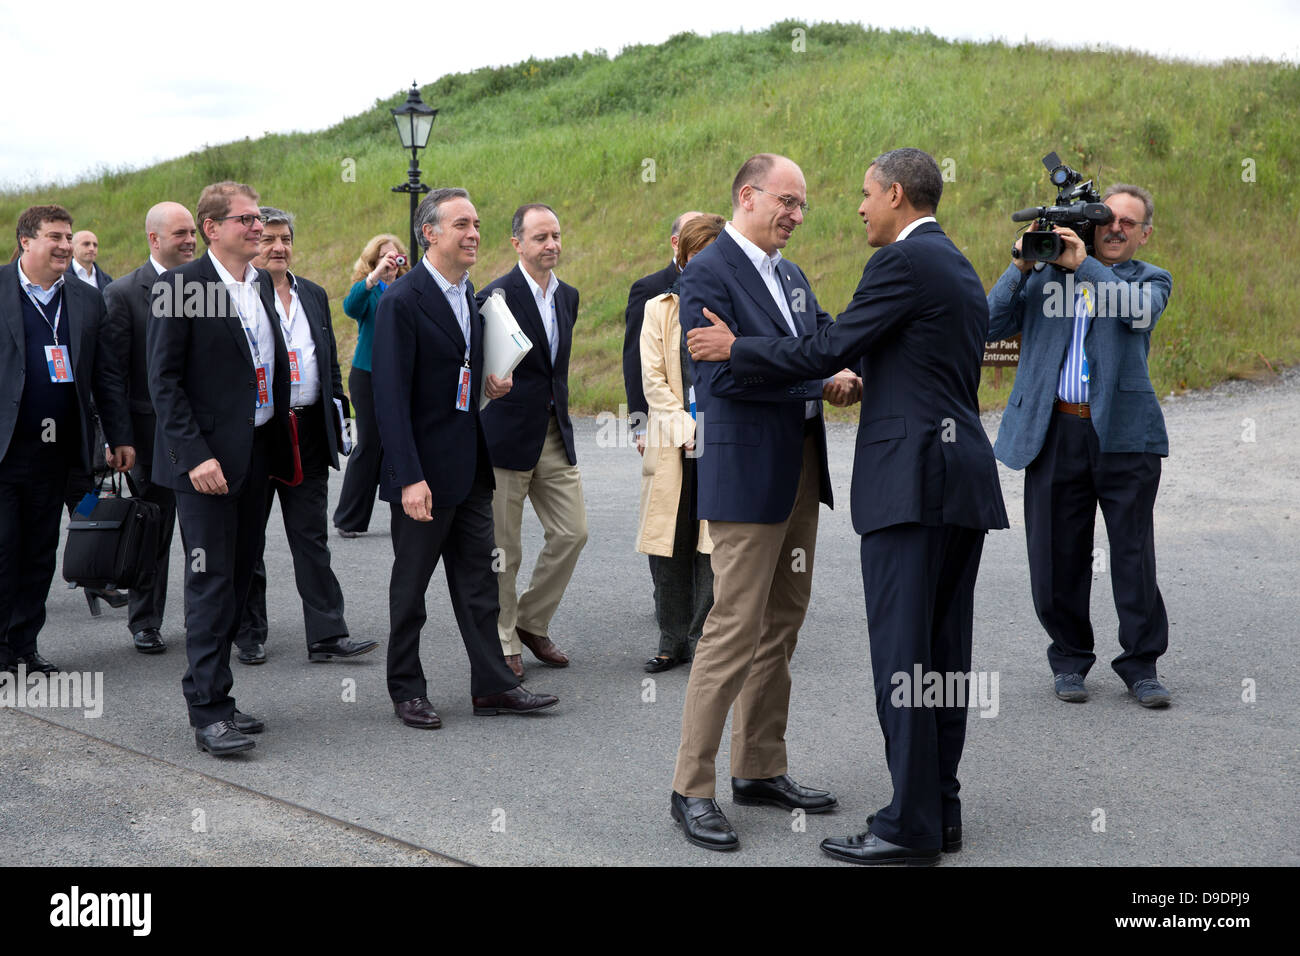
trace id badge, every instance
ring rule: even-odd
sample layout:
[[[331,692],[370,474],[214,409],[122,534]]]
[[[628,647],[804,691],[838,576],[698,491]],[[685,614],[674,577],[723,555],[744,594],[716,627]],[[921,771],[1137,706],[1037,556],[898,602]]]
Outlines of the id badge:
[[[255,407],[262,408],[270,406],[272,402],[269,389],[269,385],[268,366],[264,364],[256,368],[257,399]]]
[[[74,381],[73,377],[68,346],[64,345],[46,345],[44,349],[51,382],[56,383]]]
[[[689,389],[688,394],[688,407],[689,413],[693,420],[697,418],[697,410],[695,392],[693,384]]]
[[[457,391],[455,408],[460,411],[467,411],[469,408],[471,389],[471,369],[464,365],[460,370],[458,387]]]
[[[288,351],[288,356],[289,378],[291,384],[301,384],[300,366],[301,358],[301,349],[293,349]]]

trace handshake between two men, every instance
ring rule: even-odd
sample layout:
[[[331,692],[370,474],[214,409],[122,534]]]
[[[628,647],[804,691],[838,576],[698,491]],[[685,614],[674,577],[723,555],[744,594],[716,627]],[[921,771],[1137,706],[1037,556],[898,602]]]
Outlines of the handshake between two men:
[[[694,361],[724,362],[730,359],[731,347],[736,337],[727,322],[706,307],[701,311],[711,325],[698,327],[687,331],[688,351]],[[833,405],[843,408],[861,401],[863,383],[860,376],[846,368],[824,381],[822,397]]]

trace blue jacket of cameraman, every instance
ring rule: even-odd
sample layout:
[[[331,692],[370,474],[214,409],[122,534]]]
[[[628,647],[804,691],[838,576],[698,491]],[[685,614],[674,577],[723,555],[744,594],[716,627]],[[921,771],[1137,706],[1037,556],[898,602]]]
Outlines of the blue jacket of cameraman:
[[[1020,363],[994,447],[996,458],[1012,469],[1024,469],[1041,451],[1057,397],[1058,382],[1073,330],[1077,289],[1087,288],[1092,307],[1084,342],[1089,374],[1088,392],[1091,417],[1102,452],[1143,452],[1168,456],[1168,440],[1162,412],[1147,369],[1150,338],[1172,290],[1170,273],[1135,258],[1109,267],[1089,255],[1073,275],[1051,266],[1024,274],[1012,263],[988,294],[990,318],[987,340],[991,342],[1021,334]]]

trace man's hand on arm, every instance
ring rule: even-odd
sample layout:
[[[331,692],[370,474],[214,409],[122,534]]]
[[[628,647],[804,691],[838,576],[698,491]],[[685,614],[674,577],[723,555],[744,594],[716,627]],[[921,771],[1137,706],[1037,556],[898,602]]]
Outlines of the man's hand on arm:
[[[703,311],[703,316],[709,320],[710,325],[690,329],[687,333],[688,352],[695,361],[723,362],[730,358],[731,346],[736,337],[724,321],[706,307]]]
[[[187,472],[190,480],[196,491],[206,494],[227,494],[229,489],[219,462],[216,458],[209,458]]]
[[[432,521],[431,492],[426,481],[422,480],[402,487],[402,506],[407,516],[418,521]]]
[[[1022,274],[1027,274],[1033,270],[1035,263],[1025,259],[1020,255],[1013,256],[1012,262]],[[1017,238],[1013,247],[1014,251],[1018,254],[1022,252],[1022,238]]]

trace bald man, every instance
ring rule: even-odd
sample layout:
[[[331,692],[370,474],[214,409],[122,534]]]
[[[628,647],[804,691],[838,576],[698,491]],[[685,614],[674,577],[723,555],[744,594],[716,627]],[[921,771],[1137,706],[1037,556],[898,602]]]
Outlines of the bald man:
[[[151,311],[151,288],[162,273],[193,260],[196,248],[196,225],[186,206],[173,202],[160,202],[149,210],[144,221],[150,253],[148,260],[132,273],[108,285],[104,292],[108,316],[102,333],[105,354],[127,378],[133,445],[138,452],[132,474],[141,497],[160,506],[162,521],[153,584],[146,590],[130,590],[128,625],[137,651],[155,655],[166,650],[161,631],[167,587],[169,556],[175,521],[175,500],[173,491],[151,482],[156,418],[149,391],[146,343],[146,333]]]
[[[88,230],[80,230],[73,236],[73,273],[84,282],[102,291],[114,280],[106,273],[96,265],[99,246],[97,236]]]

